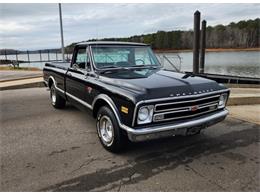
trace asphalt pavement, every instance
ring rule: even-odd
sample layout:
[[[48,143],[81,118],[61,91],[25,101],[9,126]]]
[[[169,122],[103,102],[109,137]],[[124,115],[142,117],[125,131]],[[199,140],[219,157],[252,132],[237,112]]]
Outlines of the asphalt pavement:
[[[0,155],[1,169],[0,178],[1,182],[0,191],[260,191],[259,179],[260,175],[259,125],[234,118],[230,116],[224,121],[203,131],[200,135],[188,137],[175,137],[147,142],[130,144],[124,153],[113,154],[103,149],[98,139],[95,128],[95,121],[91,116],[69,105],[63,110],[56,110],[50,105],[49,92],[44,88],[23,89],[0,91],[1,125],[0,131],[1,157]]]

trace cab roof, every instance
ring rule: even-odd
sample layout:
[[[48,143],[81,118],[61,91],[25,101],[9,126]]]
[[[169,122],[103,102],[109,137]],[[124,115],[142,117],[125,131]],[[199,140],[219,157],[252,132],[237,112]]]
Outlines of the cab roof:
[[[81,42],[76,44],[76,46],[80,46],[95,45],[125,45],[140,46],[150,46],[147,44],[141,43],[131,42],[127,42],[111,41],[89,41],[85,42]]]

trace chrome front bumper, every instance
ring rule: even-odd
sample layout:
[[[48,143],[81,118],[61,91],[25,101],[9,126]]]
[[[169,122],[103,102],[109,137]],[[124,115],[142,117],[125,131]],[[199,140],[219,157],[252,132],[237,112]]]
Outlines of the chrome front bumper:
[[[228,112],[225,108],[224,110],[216,112],[216,113],[210,115],[199,117],[192,119],[189,121],[181,123],[174,123],[165,125],[157,126],[146,128],[139,128],[137,129],[131,128],[122,124],[119,126],[127,132],[128,136],[129,139],[134,142],[147,140],[178,135],[186,135],[190,130],[194,130],[198,131],[207,127],[215,124],[225,119],[225,118],[228,114]]]

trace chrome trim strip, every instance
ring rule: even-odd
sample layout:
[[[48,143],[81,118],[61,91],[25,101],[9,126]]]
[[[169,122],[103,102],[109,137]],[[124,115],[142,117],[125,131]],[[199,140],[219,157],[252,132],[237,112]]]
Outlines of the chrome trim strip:
[[[137,110],[138,106],[143,102],[141,101],[137,103],[134,109],[133,117],[132,122],[132,128],[135,124],[136,117],[137,113]]]
[[[56,85],[56,81],[53,76],[49,76],[48,80],[48,84],[51,78],[52,79],[54,84],[55,88],[58,87]]]
[[[57,87],[55,87],[59,92],[60,90],[60,92],[65,94],[65,91]]]
[[[211,102],[207,104],[202,104],[198,106],[198,109],[205,108],[205,107],[209,107],[213,106],[218,105],[218,102],[212,102],[214,103]]]
[[[162,112],[155,114],[154,113],[153,119],[154,122],[165,121],[172,119],[185,118],[187,118],[191,116],[195,116],[193,115],[192,115],[181,117],[165,118],[167,119],[156,120],[154,119],[156,115],[157,116],[160,115],[169,114],[183,112],[191,111],[191,106],[187,107],[185,107],[174,111]],[[209,103],[198,105],[198,109],[200,109],[213,106],[217,106],[218,104],[216,101],[213,105],[212,102],[211,102]],[[217,108],[213,110],[210,111],[218,110],[217,109]],[[201,112],[201,113],[202,114],[207,112]],[[196,114],[199,115],[200,113],[198,113]]]
[[[228,92],[230,91],[229,89],[226,89],[222,90],[214,91],[210,92],[201,94],[192,95],[182,96],[175,97],[159,98],[147,100],[142,100],[136,103],[136,105],[134,111],[132,123],[132,126],[134,126],[136,117],[137,111],[138,106],[143,103],[149,103],[157,101],[164,101],[177,99],[188,98],[193,98],[200,97],[208,95],[213,95],[215,94]]]
[[[155,107],[155,112],[161,112],[171,110],[173,109],[171,109],[157,110],[156,107],[161,106],[167,105],[171,105],[183,103],[195,102],[199,101],[213,98],[220,97],[220,95],[214,95],[216,96],[211,96],[203,98],[193,100],[185,101],[175,102],[171,102],[163,104],[164,103],[158,104],[156,104]]]
[[[50,76],[49,79],[52,79],[55,87],[57,90],[61,92],[78,102],[92,110],[93,110],[94,107],[97,100],[101,99],[107,102],[111,108],[114,113],[117,120],[121,127],[123,125],[121,121],[119,113],[112,99],[108,96],[104,94],[100,94],[97,96],[96,96],[91,105],[78,98],[71,94],[67,92],[65,92],[61,89],[57,87],[56,82],[53,76]]]
[[[98,99],[102,99],[108,103],[115,115],[118,122],[118,123],[122,125],[120,118],[119,112],[118,111],[112,99],[108,96],[104,94],[99,94],[101,95],[96,96],[92,103],[92,105],[89,104],[78,98],[71,94],[67,92],[65,92],[61,89],[57,87],[56,82],[53,76],[50,76],[49,79],[52,79],[55,87],[57,90],[61,92],[78,102],[92,110],[93,109],[95,104]]]
[[[48,78],[53,80],[53,83],[56,89],[62,93],[63,93],[73,99],[87,107],[91,109],[92,109],[92,106],[78,98],[67,92],[66,92],[63,90],[57,87],[56,82],[53,76],[51,76]]]
[[[65,94],[65,91],[57,87],[56,82],[56,81],[53,76],[49,76],[48,82],[50,79],[53,80],[54,87],[60,92],[64,94]],[[48,87],[49,87],[49,86],[48,85]]]
[[[202,125],[202,124],[207,123],[211,121],[223,118],[227,116],[228,115],[228,111],[226,109],[216,113],[196,119],[191,120],[186,122],[169,124],[165,125],[151,127],[147,127],[138,129],[131,128],[125,125],[121,124],[119,124],[122,129],[126,130],[129,134],[136,135],[142,135],[164,131],[177,129],[186,128]]]
[[[174,108],[170,109],[166,109],[158,111],[156,112],[159,113],[164,113],[166,111],[173,113],[174,113],[174,111],[178,112],[181,111],[185,111],[185,109],[188,111],[190,111],[191,106],[186,106],[184,107]],[[218,101],[213,101],[211,102],[210,102],[202,104],[200,104],[196,105],[200,108],[207,107],[207,105],[212,106],[210,105],[214,105],[218,103]]]
[[[91,68],[91,71],[89,72],[94,72],[93,66],[92,55],[90,52],[90,46],[87,46],[87,53],[88,55]],[[86,67],[87,69],[87,64]]]
[[[185,107],[180,109],[171,111],[157,113],[153,115],[156,115],[164,114],[177,113],[182,112],[191,111],[191,106],[187,107]]]
[[[54,67],[44,66],[44,69],[56,71],[55,72],[63,73],[67,71],[66,67],[64,67],[64,69],[60,67],[56,68],[58,67]],[[58,70],[57,71],[57,69],[58,69]]]
[[[207,113],[212,112],[217,110],[219,108],[216,108],[216,109],[203,112],[202,112],[195,114],[186,116],[176,117],[168,118],[160,120],[155,120],[155,118],[154,120],[155,116],[163,114],[170,114],[171,112],[166,113],[162,113],[156,114],[153,116],[153,122],[159,122],[173,120],[179,119],[183,119],[192,117]]]
[[[71,94],[67,92],[65,92],[65,94],[76,101],[89,108],[90,109],[92,109],[92,106],[89,104],[78,98]]]

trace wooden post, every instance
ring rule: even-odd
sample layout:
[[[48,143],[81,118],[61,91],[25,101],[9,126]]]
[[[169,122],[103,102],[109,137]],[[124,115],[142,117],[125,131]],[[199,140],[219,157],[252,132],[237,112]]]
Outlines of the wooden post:
[[[5,48],[5,59],[7,62],[7,53]]]
[[[16,49],[16,61],[19,62],[18,57],[18,51]]]
[[[28,63],[30,63],[30,59],[29,52],[27,49],[27,53]]]
[[[198,72],[199,74],[199,52],[200,36],[200,12],[197,10],[194,14],[194,27],[193,44],[193,73],[197,74]]]
[[[49,50],[48,51],[48,61],[50,61]]]
[[[42,62],[42,57],[41,50],[39,50],[40,58],[40,62]]]
[[[205,59],[205,55],[206,39],[206,21],[204,20],[202,21],[201,34],[201,41],[200,56],[200,73],[204,73]]]

